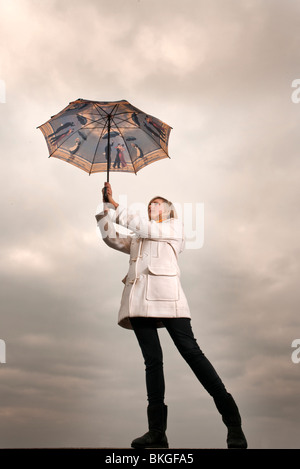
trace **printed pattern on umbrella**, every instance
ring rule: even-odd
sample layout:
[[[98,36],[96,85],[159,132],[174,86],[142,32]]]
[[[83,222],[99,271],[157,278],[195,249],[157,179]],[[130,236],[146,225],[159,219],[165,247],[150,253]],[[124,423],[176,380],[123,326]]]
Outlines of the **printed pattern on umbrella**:
[[[49,157],[56,157],[77,166],[90,174],[107,170],[108,150],[108,116],[110,116],[110,154],[109,171],[136,172],[149,164],[159,159],[168,158],[168,139],[172,128],[165,123],[131,105],[128,101],[104,102],[79,99],[74,101],[44,124],[38,127],[42,132],[46,140],[49,152]]]

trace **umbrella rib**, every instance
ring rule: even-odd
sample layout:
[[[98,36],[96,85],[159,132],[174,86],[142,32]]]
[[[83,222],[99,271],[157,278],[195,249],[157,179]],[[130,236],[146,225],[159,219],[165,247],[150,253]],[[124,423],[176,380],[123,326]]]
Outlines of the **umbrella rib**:
[[[93,159],[91,163],[91,168],[89,172],[90,175],[96,156],[99,145],[103,134],[107,126],[107,120],[106,120],[102,129],[102,131],[99,137],[96,147]],[[93,103],[94,106],[101,117],[102,118],[107,119],[107,117],[101,116],[101,114],[99,111],[98,107],[108,116],[109,114],[103,109],[95,103]],[[117,104],[113,107],[112,111],[118,106]],[[109,160],[107,163],[109,164]]]
[[[146,133],[146,135],[152,139],[156,144],[157,145],[158,145],[158,149],[159,148],[170,158],[168,154],[161,145],[159,145],[156,141],[154,137],[150,134],[144,130],[140,127],[142,131]]]
[[[90,121],[90,123],[89,121],[86,125],[85,123],[83,127],[88,125],[92,123],[101,123],[99,122],[103,119],[104,120],[107,118],[105,117],[104,117],[100,119],[91,119],[90,117],[84,116],[84,117]]]
[[[113,118],[112,120],[120,133],[125,144],[129,155],[131,160],[135,175],[136,173],[137,175],[137,173],[134,167],[133,162],[131,158],[131,156],[128,145],[127,144],[125,138],[122,133],[122,132],[114,120]]]
[[[97,103],[94,103],[95,106],[99,115],[101,115],[98,109],[99,107],[107,116],[110,114],[112,117],[124,115],[122,114],[133,114],[133,111],[126,110],[118,112],[117,112],[120,105],[119,103],[115,104],[110,113],[107,112],[106,110]],[[125,119],[124,117],[123,122],[127,122],[134,125],[135,127],[139,128],[141,127],[137,124],[133,122],[133,123],[129,120],[130,118]],[[140,110],[139,113],[142,113]],[[107,117],[103,117],[104,119]],[[115,113],[114,111],[115,109]]]
[[[127,122],[134,126],[138,128],[140,128],[140,126],[134,122],[130,121],[130,118],[125,118],[121,121],[123,122]],[[119,116],[123,114],[128,114],[128,112],[120,112],[119,114],[115,113],[114,116],[115,118],[115,116]],[[121,120],[119,117],[118,118]]]
[[[66,139],[62,141],[60,145],[57,145],[57,148],[54,149],[49,156],[50,157],[64,144],[65,144],[66,141],[70,138],[74,136],[78,131],[82,129],[82,126],[80,129],[76,130],[76,131],[71,133]]]
[[[133,122],[133,125],[138,128],[143,132],[150,138],[155,142],[158,147],[158,148],[162,149],[163,152],[170,158],[169,154],[168,154],[160,144],[158,144],[153,136],[147,132],[140,126],[134,122]],[[122,121],[125,121],[131,124],[132,124],[132,123],[129,119],[125,119]],[[122,112],[119,114],[114,113],[114,117],[117,115],[121,115],[125,113],[126,112]],[[120,132],[120,130],[115,121],[114,122],[114,123],[118,129]],[[123,139],[125,142],[124,136]]]
[[[106,129],[107,125],[107,123],[106,121],[104,127],[103,125],[102,131],[99,137],[94,154],[93,158],[91,162],[91,167],[89,173],[90,175],[92,170],[92,169],[96,156],[99,145],[103,134],[105,129]]]
[[[65,144],[66,141],[80,131],[84,129],[89,129],[88,125],[92,124],[90,123],[95,123],[100,121],[94,121],[90,120],[92,121],[88,123],[81,126],[80,128],[73,132],[58,145],[57,146],[50,154],[49,157],[51,157],[61,146]],[[98,127],[93,127],[96,128]]]
[[[63,145],[64,145],[67,140],[72,137],[79,131],[83,129],[87,129],[89,127],[86,127],[92,123],[96,123],[100,121],[98,120],[95,121],[92,121],[82,126],[74,132],[71,133],[67,138],[62,141],[60,145],[56,145],[58,146],[53,150],[49,156],[49,158]],[[91,169],[93,165],[93,163],[94,163],[98,147],[104,131],[106,127],[106,122],[104,122],[104,127],[103,125],[102,131],[97,144],[93,159],[91,163]],[[97,108],[97,106],[93,103],[94,107],[95,106],[97,111],[101,118],[102,119],[108,119],[104,116],[102,116]],[[89,174],[91,174],[91,170],[90,170]],[[113,109],[117,106],[116,104]],[[105,113],[104,109],[100,108],[104,111]]]
[[[120,120],[119,124],[126,122],[137,128],[140,128],[140,125],[139,127],[136,123],[132,123],[129,118],[127,120],[126,118],[122,119],[121,120],[118,116],[119,121]],[[115,124],[116,126],[116,121]],[[115,118],[115,115],[114,116]]]
[[[112,117],[112,114],[114,110],[114,109],[118,108],[118,104],[115,104],[112,109],[111,112],[108,112],[98,104],[97,103],[93,103],[97,111],[102,118],[106,119],[108,115],[111,115]],[[102,116],[101,113],[100,113],[98,108],[99,108],[104,112],[106,116]]]

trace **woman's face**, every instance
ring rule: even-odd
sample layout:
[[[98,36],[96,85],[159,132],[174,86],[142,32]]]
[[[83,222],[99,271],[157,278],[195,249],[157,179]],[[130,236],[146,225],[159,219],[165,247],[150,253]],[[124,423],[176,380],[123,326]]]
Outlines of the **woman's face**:
[[[158,199],[154,199],[148,207],[148,211],[149,219],[152,220],[159,220],[162,215],[163,211],[163,203],[164,203],[161,199],[157,198]]]

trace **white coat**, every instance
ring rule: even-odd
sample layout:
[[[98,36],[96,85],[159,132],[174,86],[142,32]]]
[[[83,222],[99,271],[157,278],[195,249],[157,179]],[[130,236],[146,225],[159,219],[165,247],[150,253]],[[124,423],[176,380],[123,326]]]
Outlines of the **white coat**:
[[[160,223],[141,217],[137,213],[133,213],[119,205],[112,217],[108,211],[96,214],[96,218],[102,237],[108,246],[130,255],[128,273],[123,280],[124,286],[118,317],[118,323],[121,327],[132,329],[129,317],[146,317],[157,318],[157,327],[164,327],[159,318],[191,317],[188,304],[180,282],[180,272],[177,260],[178,256],[184,248],[183,224],[177,219],[168,219]],[[125,235],[115,231],[114,222],[132,231],[134,235]]]

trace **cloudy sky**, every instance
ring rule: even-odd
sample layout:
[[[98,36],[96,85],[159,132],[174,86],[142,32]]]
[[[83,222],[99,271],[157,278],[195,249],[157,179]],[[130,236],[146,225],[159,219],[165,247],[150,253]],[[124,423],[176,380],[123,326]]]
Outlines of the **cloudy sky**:
[[[300,77],[299,54],[300,28],[300,3],[293,0],[89,0],[0,0],[0,116],[1,240],[0,285],[1,301],[0,338],[6,343],[6,363],[0,363],[0,446],[4,448],[35,447],[129,447],[131,440],[146,431],[146,398],[143,361],[134,334],[117,326],[117,314],[129,257],[108,248],[98,235],[94,216],[106,174],[98,173],[90,176],[65,162],[49,157],[45,141],[38,127],[76,98],[106,101],[124,99],[173,127],[168,145],[171,158],[152,164],[135,175],[115,173],[110,177],[115,197],[127,197],[128,203],[145,203],[157,193],[179,204],[189,204],[195,216],[197,203],[204,207],[204,246],[186,249],[180,259],[182,283],[190,305],[195,336],[240,407],[244,430],[251,448],[299,448],[300,417],[299,402],[300,363],[292,362],[292,341],[300,337],[299,310],[300,248],[299,244],[300,156],[300,104],[292,101],[293,81]],[[166,402],[169,407],[168,437],[171,447],[194,448],[226,447],[224,426],[212,402],[176,350],[165,330],[161,330],[166,380]]]

